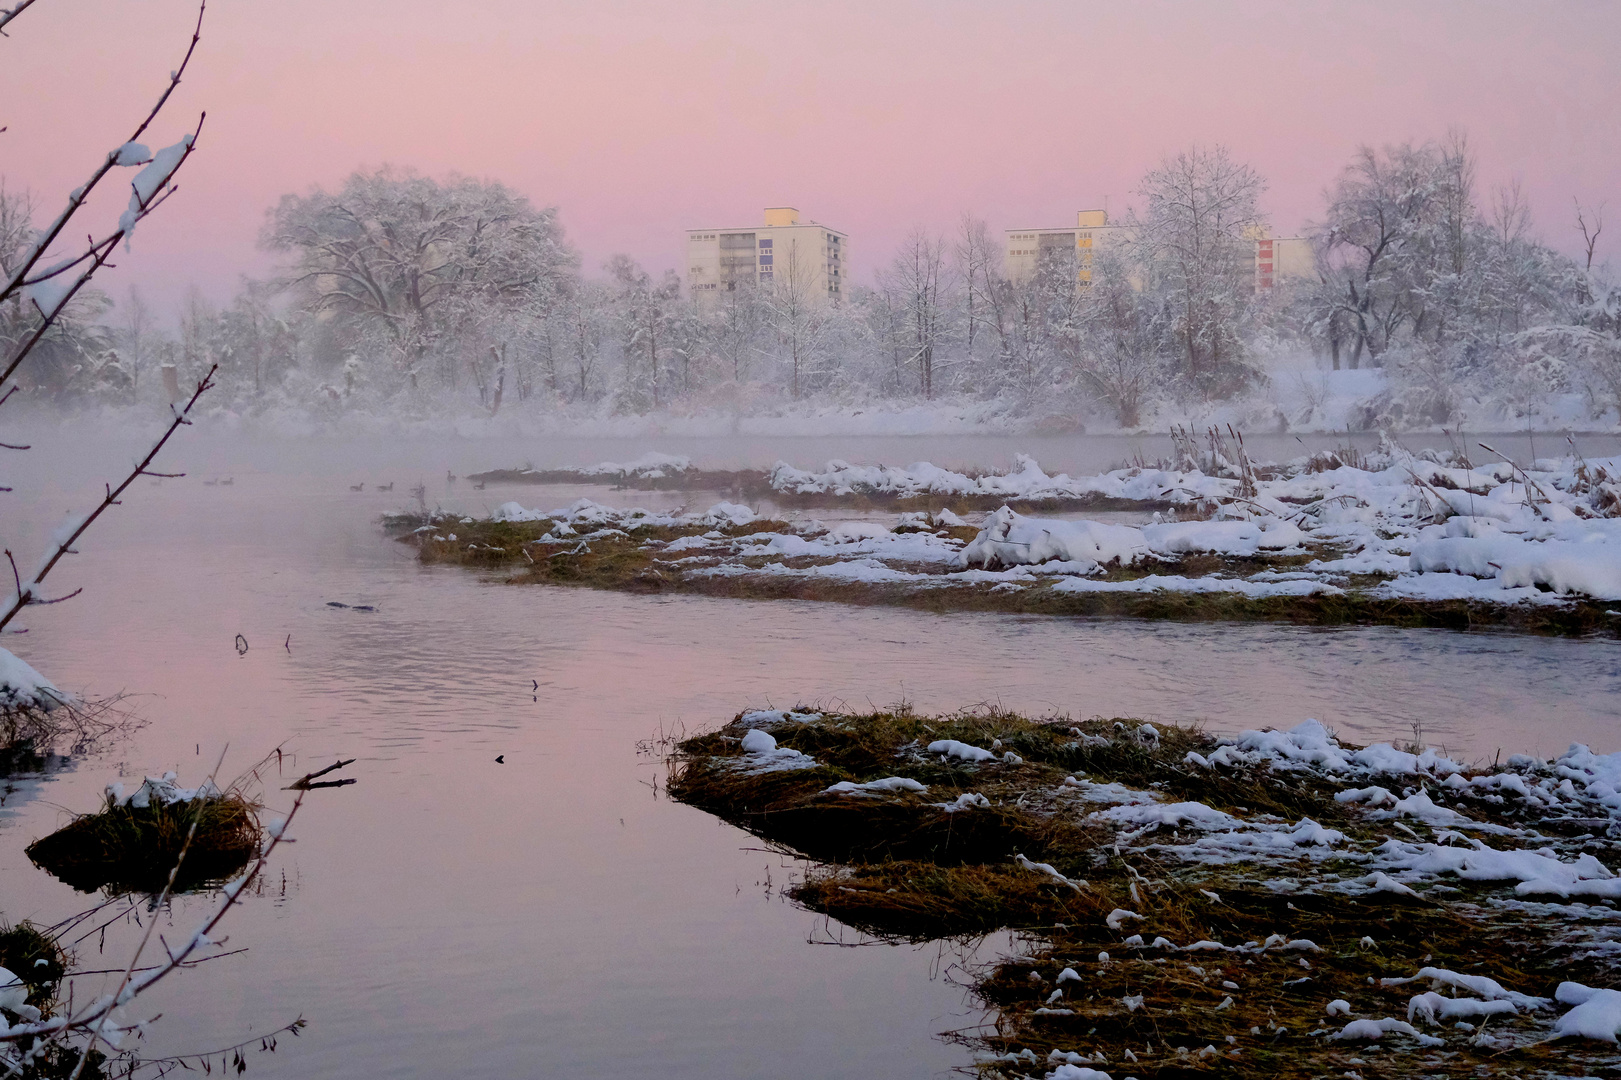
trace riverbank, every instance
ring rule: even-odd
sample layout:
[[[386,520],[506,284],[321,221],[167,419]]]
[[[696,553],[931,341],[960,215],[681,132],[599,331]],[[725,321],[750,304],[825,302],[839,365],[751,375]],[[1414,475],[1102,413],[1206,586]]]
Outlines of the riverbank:
[[[882,938],[917,940],[1011,928],[1025,935],[1026,950],[976,974],[976,993],[999,1013],[995,1023],[965,1036],[990,1075],[1084,1077],[1091,1066],[1121,1069],[1144,1080],[1199,1072],[1300,1077],[1359,1070],[1361,1075],[1405,1076],[1435,1067],[1480,1076],[1521,1076],[1610,1063],[1621,1016],[1607,989],[1621,960],[1621,922],[1617,916],[1621,756],[1600,757],[1579,746],[1554,761],[1517,756],[1491,766],[1465,765],[1422,747],[1350,746],[1312,720],[1287,731],[1247,731],[1232,739],[1127,720],[1030,719],[992,710],[924,718],[905,710],[860,715],[778,710],[744,712],[720,730],[681,742],[671,761],[670,794],[817,863],[790,891],[798,903]]]

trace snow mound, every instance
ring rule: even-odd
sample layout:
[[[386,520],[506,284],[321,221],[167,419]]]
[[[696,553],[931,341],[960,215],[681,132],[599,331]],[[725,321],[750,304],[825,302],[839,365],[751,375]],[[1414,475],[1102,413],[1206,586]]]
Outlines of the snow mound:
[[[109,784],[106,790],[116,805],[144,809],[154,806],[166,806],[202,798],[217,797],[223,793],[208,779],[194,789],[183,789],[176,784],[177,774],[170,770],[159,777],[148,776],[134,792],[126,796],[120,783]]]
[[[4,648],[0,648],[0,708],[34,708],[51,711],[68,702],[69,697],[31,666]]]
[[[980,534],[962,550],[956,561],[958,566],[1010,566],[1058,561],[1080,563],[1089,571],[1106,564],[1134,565],[1149,553],[1142,530],[1088,521],[1068,521],[1025,517],[1004,505],[988,518]]]
[[[1574,1006],[1554,1022],[1553,1033],[1556,1038],[1581,1037],[1615,1043],[1621,1035],[1621,990],[1591,988],[1579,983],[1566,981],[1560,984],[1556,992],[1556,998],[1560,1003]]]

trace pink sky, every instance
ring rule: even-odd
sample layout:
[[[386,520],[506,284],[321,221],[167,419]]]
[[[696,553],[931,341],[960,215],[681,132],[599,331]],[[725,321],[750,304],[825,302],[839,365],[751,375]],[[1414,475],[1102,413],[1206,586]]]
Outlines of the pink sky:
[[[175,201],[149,222],[103,287],[118,296],[135,281],[157,302],[173,302],[192,283],[223,299],[239,274],[269,269],[254,241],[265,210],[284,192],[338,184],[354,168],[388,163],[495,178],[560,213],[589,270],[624,250],[654,269],[679,268],[683,228],[756,223],[763,206],[786,204],[850,234],[862,281],[913,227],[947,231],[968,210],[998,229],[1071,222],[1078,207],[1124,206],[1144,169],[1189,142],[1224,143],[1270,180],[1264,204],[1279,232],[1293,232],[1320,210],[1322,191],[1358,144],[1436,137],[1460,124],[1479,151],[1483,191],[1517,177],[1530,195],[1541,235],[1571,251],[1571,199],[1609,204],[1620,236],[1621,5],[1610,3],[1118,3],[685,0],[681,3],[369,0],[213,0],[195,65],[152,141],[170,143],[203,107],[209,120]],[[38,0],[0,43],[0,174],[51,210],[126,133],[181,55],[196,9],[181,0]]]

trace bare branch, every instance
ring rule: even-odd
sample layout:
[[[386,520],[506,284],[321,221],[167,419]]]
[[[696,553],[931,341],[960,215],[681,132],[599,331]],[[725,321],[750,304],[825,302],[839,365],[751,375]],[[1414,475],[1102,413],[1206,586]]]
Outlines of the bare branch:
[[[36,302],[35,306],[42,316],[42,321],[32,334],[25,340],[0,374],[0,385],[11,377],[23,360],[39,342],[72,300],[97,271],[111,258],[119,242],[177,188],[171,187],[139,206],[134,217],[112,234],[100,241],[93,241],[86,253],[74,260],[74,266],[88,258],[91,262],[52,311],[46,314]],[[169,175],[176,174],[194,150],[196,141],[206,117],[205,112],[200,118],[181,157]],[[46,274],[35,280],[42,280],[53,275]],[[20,283],[23,271],[19,271],[17,279]],[[0,293],[0,300],[4,300],[6,295]]]
[[[100,503],[72,532],[67,538],[58,542],[55,550],[28,584],[18,586],[17,591],[4,613],[0,615],[0,631],[25,607],[40,602],[33,593],[64,555],[72,553],[73,545],[104,511],[118,502],[118,498],[147,468],[179,427],[190,423],[188,415],[202,395],[214,385],[212,379],[219,369],[216,363],[207,372],[184,407],[177,409],[172,406],[173,420],[141,461],[115,489],[111,489]]]
[[[85,184],[71,194],[66,208],[39,238],[30,254],[23,259],[9,281],[0,288],[0,302],[16,292],[47,249],[53,244],[102,179],[118,164],[121,147],[110,152]],[[179,67],[170,73],[170,82],[125,144],[137,142],[162,110],[182,79],[197,46],[207,0],[201,1],[191,41]],[[5,16],[0,18],[0,28],[34,1],[23,0]]]

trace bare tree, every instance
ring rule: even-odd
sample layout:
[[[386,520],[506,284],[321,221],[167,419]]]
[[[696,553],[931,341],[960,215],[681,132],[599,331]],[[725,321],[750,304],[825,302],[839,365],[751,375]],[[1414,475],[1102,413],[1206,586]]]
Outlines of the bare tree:
[[[816,287],[817,279],[811,253],[800,251],[798,240],[790,240],[777,254],[773,280],[763,289],[769,323],[789,363],[791,396],[796,400],[801,397],[810,365],[818,355],[820,344],[828,329],[829,315],[827,300]]]
[[[127,291],[116,333],[117,342],[122,349],[121,362],[129,373],[131,398],[138,399],[141,375],[147,367],[156,334],[154,315],[136,287],[131,285]]]
[[[918,389],[927,400],[934,396],[937,354],[947,327],[944,290],[949,284],[943,280],[947,273],[944,239],[914,230],[903,243],[890,266],[880,277],[880,289],[889,295],[891,305],[901,316],[907,348],[905,366],[916,369]]]
[[[957,277],[961,293],[964,359],[972,367],[978,367],[981,353],[993,339],[997,322],[995,309],[1001,252],[984,221],[964,212],[960,220],[954,253]]]
[[[763,299],[757,288],[731,289],[723,294],[712,318],[710,332],[713,348],[721,363],[729,369],[733,383],[742,383],[749,377],[751,364],[759,353],[761,335],[767,316]]]

